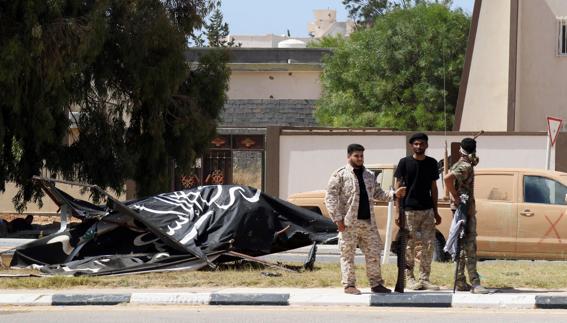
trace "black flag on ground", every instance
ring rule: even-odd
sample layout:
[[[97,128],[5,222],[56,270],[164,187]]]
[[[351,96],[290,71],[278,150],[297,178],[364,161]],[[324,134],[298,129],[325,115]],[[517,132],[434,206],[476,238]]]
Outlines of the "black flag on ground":
[[[123,203],[110,199],[106,206],[99,206],[75,199],[64,193],[51,184],[43,186],[59,206],[66,205],[72,210],[72,214],[81,218],[82,222],[60,233],[53,234],[16,248],[11,266],[43,265],[42,271],[55,274],[82,274],[99,275],[187,269],[198,269],[209,264],[220,262],[231,258],[221,256],[226,252],[234,251],[251,256],[259,256],[288,250],[326,241],[336,236],[336,226],[328,219],[318,214],[262,193],[254,188],[232,185],[203,186],[193,189],[162,194],[139,200]]]

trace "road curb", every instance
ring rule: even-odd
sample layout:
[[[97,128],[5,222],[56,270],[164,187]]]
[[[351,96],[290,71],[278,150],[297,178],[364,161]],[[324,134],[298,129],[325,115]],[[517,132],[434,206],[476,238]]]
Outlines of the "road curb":
[[[131,293],[130,303],[138,305],[209,305],[211,298],[211,293],[149,293]]]
[[[52,295],[49,295],[37,293],[31,293],[27,294],[23,293],[17,293],[15,294],[6,294],[0,295],[0,305],[25,306],[47,306],[52,305]]]
[[[130,302],[131,294],[54,294],[52,297],[52,306],[74,306],[97,305],[116,305]]]
[[[290,305],[288,301],[290,297],[289,293],[276,294],[270,293],[266,294],[258,293],[213,293],[210,300],[209,305],[256,305],[279,306],[285,306]]]
[[[505,294],[499,294],[477,295],[465,293],[406,293],[349,295],[336,292],[327,293],[319,291],[300,290],[296,292],[282,293],[273,292],[265,293],[223,290],[223,292],[159,292],[105,293],[7,293],[0,296],[0,305],[13,306],[76,306],[133,304],[131,305],[200,305],[221,306],[225,305],[238,306],[314,306],[397,307],[473,308],[522,309],[567,309],[567,295]]]
[[[535,297],[535,304],[536,308],[547,309],[567,309],[567,296],[539,296],[539,295]]]
[[[318,293],[317,294],[310,293],[290,293],[289,305],[294,306],[370,306],[370,294],[354,295],[347,295],[346,298],[344,294]]]
[[[376,294],[371,295],[370,302],[370,306],[403,307],[452,307],[452,294],[429,294],[407,293],[399,294],[395,294],[388,294],[384,295]]]

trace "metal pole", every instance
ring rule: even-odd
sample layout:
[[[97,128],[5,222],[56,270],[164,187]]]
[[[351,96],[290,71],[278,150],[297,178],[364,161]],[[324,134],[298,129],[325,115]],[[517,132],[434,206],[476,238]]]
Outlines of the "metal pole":
[[[546,143],[546,154],[545,169],[548,170],[549,170],[550,166],[550,154],[551,152],[550,147],[551,145],[549,133],[548,132]]]
[[[444,200],[448,200],[450,199],[449,194],[449,192],[446,187],[443,178],[447,175],[449,170],[449,166],[448,149],[447,141],[445,138],[444,146],[444,150],[443,169],[443,177],[441,180],[442,185],[444,192]]]
[[[392,239],[393,216],[393,208],[394,204],[393,200],[388,202],[387,213],[387,217],[386,234],[383,254],[382,259],[382,264],[388,263],[389,258]]]

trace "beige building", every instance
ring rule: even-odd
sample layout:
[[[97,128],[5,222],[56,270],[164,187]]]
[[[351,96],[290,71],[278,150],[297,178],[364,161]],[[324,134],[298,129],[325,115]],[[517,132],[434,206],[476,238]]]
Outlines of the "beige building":
[[[547,130],[547,116],[557,117],[567,121],[567,92],[564,85],[567,80],[567,0],[475,0],[471,28],[455,116],[454,130],[467,131],[478,131],[543,132]],[[554,169],[567,170],[567,122],[563,122],[562,134],[557,139],[556,148],[557,162]]]
[[[236,48],[231,50],[231,60],[228,65],[231,71],[228,94],[228,100],[247,100],[251,99],[262,100],[295,100],[299,99],[312,100],[318,99],[321,94],[320,75],[322,71],[322,65],[321,58],[328,50],[302,48],[298,49],[266,49]]]
[[[321,96],[320,76],[323,68],[322,58],[332,52],[328,49],[314,48],[230,48],[230,59],[228,65],[231,71],[229,83],[228,97],[221,120],[220,127],[254,127],[277,126],[315,126],[315,119],[313,115],[316,100]],[[204,48],[192,48],[186,53],[187,60],[193,64],[197,64],[199,57],[209,51],[218,49]]]
[[[232,41],[244,48],[275,48],[282,47],[280,43],[292,38],[306,43],[327,36],[334,36],[341,35],[347,37],[353,32],[355,24],[352,20],[344,21],[340,22],[336,20],[336,10],[330,9],[324,9],[322,10],[314,10],[314,20],[307,25],[307,31],[311,37],[296,37],[292,35],[277,35],[273,34],[261,35],[228,35],[228,40]]]
[[[327,36],[338,36],[336,35],[349,36],[353,31],[355,26],[354,22],[350,20],[342,22],[338,22],[336,19],[336,10],[326,9],[321,10],[314,10],[314,14],[315,20],[309,23],[307,29],[310,35],[315,38],[321,38]]]
[[[232,41],[236,44],[243,48],[278,48],[279,43],[286,40],[291,39],[286,35],[265,34],[267,35],[229,35],[228,39]],[[302,41],[306,43],[312,39],[305,37],[292,37],[295,39]]]
[[[483,129],[487,131],[510,131],[519,132],[546,131],[546,116],[552,116],[567,119],[567,92],[564,87],[567,76],[567,0],[476,0],[474,8],[470,35],[456,113],[455,130],[472,131]]]

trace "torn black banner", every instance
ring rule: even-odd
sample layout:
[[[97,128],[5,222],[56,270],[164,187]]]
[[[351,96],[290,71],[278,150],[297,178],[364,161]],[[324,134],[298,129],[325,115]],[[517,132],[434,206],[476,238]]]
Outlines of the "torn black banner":
[[[35,264],[42,265],[42,272],[53,274],[82,274],[91,275],[120,274],[155,271],[198,269],[210,262],[216,263],[233,259],[222,254],[233,251],[255,257],[324,242],[336,237],[336,226],[328,219],[318,214],[265,194],[253,188],[233,185],[204,186],[188,190],[166,193],[135,201],[122,203],[112,199],[105,207],[72,198],[52,185],[43,185],[49,196],[57,196],[59,205],[64,204],[73,209],[72,214],[89,214],[98,213],[96,217],[82,217],[82,223],[71,226],[63,232],[50,235],[21,246],[16,249],[11,265],[19,267]]]

